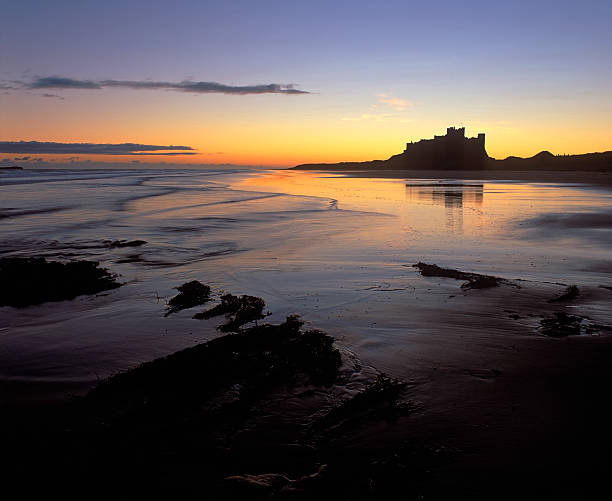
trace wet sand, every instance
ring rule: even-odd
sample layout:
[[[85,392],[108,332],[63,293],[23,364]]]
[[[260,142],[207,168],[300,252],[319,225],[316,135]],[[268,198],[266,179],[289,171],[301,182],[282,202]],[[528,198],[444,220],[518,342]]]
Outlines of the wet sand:
[[[81,457],[88,457],[71,486],[76,490],[102,478],[112,493],[127,477],[133,490],[198,497],[203,489],[214,498],[231,492],[210,473],[214,456],[186,445],[197,440],[194,427],[176,428],[176,441],[159,440],[168,428],[142,428],[135,443],[118,434],[98,460],[91,459],[91,436],[71,433],[63,409],[69,393],[83,394],[96,383],[84,374],[107,367],[101,377],[219,336],[214,320],[192,320],[198,309],[187,309],[163,318],[174,287],[193,278],[212,285],[216,302],[222,291],[263,297],[272,313],[265,321],[278,323],[291,313],[301,314],[308,328],[322,329],[334,337],[343,358],[342,375],[332,387],[283,390],[258,402],[248,421],[224,437],[226,448],[235,451],[232,476],[275,474],[299,481],[301,492],[246,486],[247,497],[311,499],[333,493],[336,499],[386,499],[399,486],[407,499],[527,499],[592,498],[607,485],[611,466],[610,412],[606,400],[612,350],[612,268],[609,257],[610,201],[607,190],[494,183],[483,187],[405,188],[408,179],[370,181],[356,176],[353,184],[334,178],[266,173],[232,179],[232,199],[247,205],[248,225],[240,211],[204,213],[191,207],[162,213],[162,198],[129,201],[126,208],[152,227],[171,227],[182,238],[193,237],[203,216],[209,241],[218,230],[223,237],[236,231],[227,225],[250,229],[248,240],[217,238],[220,248],[251,248],[200,260],[184,240],[179,258],[187,258],[187,265],[173,266],[162,244],[169,232],[104,235],[113,238],[141,238],[151,243],[138,248],[141,261],[117,263],[134,250],[81,246],[40,246],[46,252],[94,253],[113,270],[120,270],[127,284],[106,296],[32,307],[19,313],[3,309],[4,370],[13,373],[1,383],[4,429],[11,441],[17,480],[47,470],[48,486],[62,487],[55,477],[67,465],[74,469]],[[407,406],[407,414],[365,413],[323,435],[311,434],[309,426],[318,410],[327,412],[361,391],[381,372],[406,383],[400,401]],[[463,279],[423,275],[412,266],[419,261],[503,279],[496,287],[462,289]],[[557,311],[582,317],[581,335],[555,338],[544,335],[540,323]],[[193,206],[224,199],[216,188],[202,202],[194,191]],[[167,186],[163,188],[171,208],[187,198],[185,193],[172,194]],[[565,301],[555,301],[574,283],[581,293]],[[334,475],[314,475],[323,462]],[[143,450],[129,450],[136,443],[149,445]],[[20,223],[31,239],[35,229]],[[169,328],[173,336],[151,334]],[[79,229],[81,238],[91,230]]]
[[[427,335],[414,338],[413,349],[391,358],[384,350],[398,350],[395,344],[386,345],[364,365],[354,352],[343,350],[343,376],[330,387],[303,386],[278,390],[249,409],[247,421],[239,421],[228,435],[220,429],[229,458],[199,438],[198,425],[211,433],[209,418],[175,423],[182,415],[175,402],[169,410],[174,418],[160,421],[141,416],[124,432],[109,419],[101,430],[82,431],[82,421],[72,401],[49,399],[41,402],[24,398],[24,392],[45,390],[44,385],[3,385],[4,406],[3,411],[4,430],[11,430],[6,442],[19,483],[34,473],[42,479],[46,490],[57,488],[72,495],[103,479],[102,496],[116,491],[196,497],[204,488],[210,498],[309,499],[313,496],[338,499],[381,499],[402,488],[406,499],[553,499],[590,498],[605,490],[610,473],[611,413],[606,397],[611,379],[612,331],[605,328],[591,334],[557,339],[538,334],[538,320],[554,311],[602,310],[599,319],[608,318],[612,291],[601,288],[582,288],[580,298],[560,306],[550,302],[564,287],[520,282],[520,289],[509,284],[485,290],[461,290],[459,281],[448,278],[425,278],[430,294],[423,309],[414,304],[391,304],[379,314],[389,319],[382,329],[402,330],[405,323],[393,312],[400,308],[407,310],[412,323],[428,329]],[[406,388],[401,399],[410,411],[391,416],[374,408],[347,421],[343,419],[324,432],[309,431],[313,423],[372,382],[373,376],[383,370],[392,374],[402,373]],[[238,484],[222,480],[232,475],[243,481],[248,476],[277,475],[296,480],[315,473],[324,464],[328,472],[303,485],[296,492]],[[78,474],[67,489],[57,481],[65,467]],[[103,408],[112,415],[121,409],[110,402]],[[178,402],[190,406],[190,392]],[[207,381],[189,383],[206,389]],[[353,318],[350,324],[360,324],[360,318]]]

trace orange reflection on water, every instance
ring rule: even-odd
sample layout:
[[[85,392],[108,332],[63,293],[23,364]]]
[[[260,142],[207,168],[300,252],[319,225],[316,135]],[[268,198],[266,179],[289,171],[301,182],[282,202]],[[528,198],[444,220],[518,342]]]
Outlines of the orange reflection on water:
[[[380,223],[364,229],[374,237],[385,240],[402,238],[398,235],[398,229],[405,232],[438,233],[445,228],[445,232],[462,233],[466,230],[482,231],[482,211],[478,209],[483,205],[485,185],[481,183],[464,183],[460,181],[446,182],[427,180],[416,180],[412,182],[399,178],[382,178],[348,177],[342,174],[304,171],[277,171],[251,177],[235,187],[316,197],[333,198],[335,208],[365,212],[375,212],[398,216],[392,222],[390,226]]]
[[[463,233],[464,221],[464,207],[479,207],[483,205],[484,191],[484,184],[447,183],[441,182],[427,183],[406,184],[406,199],[408,203],[415,204],[425,204],[443,206],[445,209],[445,223],[447,230],[453,232]]]
[[[476,238],[480,241],[491,238],[514,239],[519,235],[519,222],[544,213],[564,213],[584,210],[585,203],[591,205],[599,196],[592,192],[586,192],[583,187],[538,183],[455,180],[350,177],[341,173],[287,170],[258,173],[237,183],[233,188],[325,198],[329,200],[330,207],[366,213],[380,213],[395,216],[391,218],[365,221],[358,237],[375,242],[383,242],[394,247],[407,245],[411,246],[418,242],[447,246],[449,237]],[[601,203],[610,204],[608,198]]]

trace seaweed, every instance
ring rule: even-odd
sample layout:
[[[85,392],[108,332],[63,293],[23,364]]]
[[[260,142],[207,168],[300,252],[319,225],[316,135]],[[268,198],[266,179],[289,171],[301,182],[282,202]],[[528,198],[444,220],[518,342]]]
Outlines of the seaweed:
[[[29,257],[29,258],[12,257],[0,259],[0,306],[24,307],[49,302],[74,299],[78,296],[95,294],[120,287],[122,284],[115,280],[116,276],[110,273],[105,269],[99,267],[99,262],[82,260],[63,263],[55,261],[48,261],[44,258]]]
[[[210,294],[211,290],[209,286],[203,284],[197,280],[193,280],[175,288],[180,292],[168,301],[168,309],[164,316],[167,316],[178,311],[198,306],[210,300]]]
[[[552,316],[545,318],[540,321],[540,329],[541,333],[547,336],[557,338],[577,335],[581,335],[584,318],[576,315],[571,315],[564,312],[554,312]]]
[[[452,278],[458,280],[467,280],[460,287],[465,290],[490,288],[499,286],[507,281],[499,277],[474,273],[470,273],[448,268],[443,268],[436,265],[419,262],[412,266],[418,269],[422,276],[429,277],[437,277]]]
[[[198,313],[192,317],[195,319],[209,319],[216,316],[225,315],[228,321],[217,328],[223,332],[233,332],[238,331],[241,327],[247,323],[259,320],[264,318],[263,310],[265,306],[264,300],[258,297],[246,295],[238,296],[227,294],[221,297],[221,303],[208,310]]]
[[[236,334],[226,335],[141,365],[133,370],[110,377],[89,393],[87,402],[100,405],[115,415],[147,415],[146,420],[155,420],[158,413],[180,416],[179,409],[187,407],[201,408],[203,402],[209,402],[229,390],[239,388],[240,399],[248,401],[268,392],[278,385],[288,384],[299,379],[314,384],[325,385],[332,384],[336,378],[341,362],[340,352],[333,346],[334,339],[327,334],[317,331],[301,331],[302,322],[295,316],[290,316],[280,325],[266,324],[255,326]]]

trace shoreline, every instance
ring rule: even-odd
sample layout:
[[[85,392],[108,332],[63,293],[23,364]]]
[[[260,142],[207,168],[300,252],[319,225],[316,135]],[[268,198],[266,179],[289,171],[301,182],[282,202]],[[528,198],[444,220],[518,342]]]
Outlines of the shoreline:
[[[47,350],[51,344],[73,339],[86,349],[98,342],[114,350],[99,352],[113,362],[125,353],[149,353],[124,359],[125,368],[98,400],[85,396],[91,382],[0,380],[4,436],[18,481],[42,472],[45,486],[61,482],[64,465],[77,473],[73,488],[82,492],[106,478],[109,491],[120,487],[118,478],[145,492],[193,496],[228,492],[228,475],[242,496],[219,499],[310,499],[323,496],[352,500],[390,498],[392,488],[404,489],[405,499],[550,498],[566,494],[578,497],[605,485],[610,464],[607,452],[612,445],[611,416],[605,402],[612,352],[612,270],[601,234],[609,229],[610,192],[575,188],[519,185],[490,190],[484,205],[477,189],[435,199],[428,191],[412,205],[401,180],[415,177],[437,187],[436,179],[458,178],[456,171],[341,172],[342,176],[394,178],[392,182],[347,179],[325,170],[309,192],[308,176],[275,172],[257,173],[266,183],[233,186],[223,198],[217,184],[209,191],[145,191],[146,198],[123,202],[114,225],[125,224],[124,209],[133,217],[160,207],[159,195],[171,199],[170,210],[184,210],[170,219],[164,211],[147,234],[137,218],[127,232],[108,234],[93,230],[58,245],[37,248],[61,256],[92,257],[125,277],[125,285],[106,295],[52,303],[28,310],[30,321],[22,325],[21,310],[3,311],[22,334],[36,334],[31,340],[14,338],[17,372],[30,362],[28,347]],[[216,303],[228,294],[255,294],[270,306],[268,333],[291,315],[301,314],[305,331],[328,333],[343,357],[336,384],[284,386],[284,376],[263,386],[223,373],[247,367],[237,362],[182,383],[180,365],[209,341],[216,347],[232,342],[216,329],[222,316],[195,321],[191,302],[168,318],[167,309],[195,278],[210,286]],[[219,241],[244,235],[254,250],[245,263],[242,252],[195,262],[190,254],[173,255],[179,243],[196,249],[213,239],[215,228],[222,232]],[[584,253],[546,239],[521,254],[518,243],[535,231],[565,237],[577,226],[584,232]],[[473,243],[504,214],[513,222],[530,222],[525,227],[504,226],[504,236],[491,239],[494,253],[462,242],[464,230]],[[141,384],[167,388],[152,407],[134,391],[136,378],[124,374],[142,375]],[[234,346],[252,362],[276,353],[281,361],[285,355],[272,343],[263,350]],[[573,333],[546,335],[545,325],[571,318]],[[577,207],[583,210],[573,220],[537,219],[553,210],[562,214]],[[555,201],[521,213],[520,207],[535,204],[541,191],[557,193]],[[200,406],[199,396],[224,379],[228,383]],[[91,369],[91,360],[65,356],[59,362]],[[481,179],[491,173],[465,170],[463,179]],[[162,374],[135,369],[139,362],[149,367],[168,367]],[[100,404],[102,422],[83,405]],[[567,206],[566,193],[578,194],[579,205]],[[389,377],[368,393],[367,386],[383,374]],[[550,178],[533,182],[572,182],[571,177]],[[198,371],[216,358],[196,358]],[[73,336],[61,326],[53,329],[51,319],[73,328]],[[170,261],[163,267],[147,267],[161,257]],[[226,278],[241,265],[246,267],[241,276]],[[528,187],[520,199],[507,194]],[[266,235],[257,251],[255,233]],[[417,240],[422,234],[433,234],[433,242]],[[401,387],[403,394],[397,401],[389,398]],[[240,339],[255,338],[263,332],[253,331]],[[603,254],[591,255],[594,241]],[[381,215],[358,211],[377,208]],[[282,184],[296,177],[298,184]]]

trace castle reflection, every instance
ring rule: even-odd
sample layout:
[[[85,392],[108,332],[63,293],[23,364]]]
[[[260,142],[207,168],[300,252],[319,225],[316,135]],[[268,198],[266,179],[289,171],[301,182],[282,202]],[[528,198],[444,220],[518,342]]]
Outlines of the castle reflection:
[[[457,233],[463,233],[463,228],[464,208],[474,208],[482,206],[484,194],[484,184],[435,183],[429,184],[406,184],[406,200],[410,203],[444,206],[446,210],[446,229]]]

